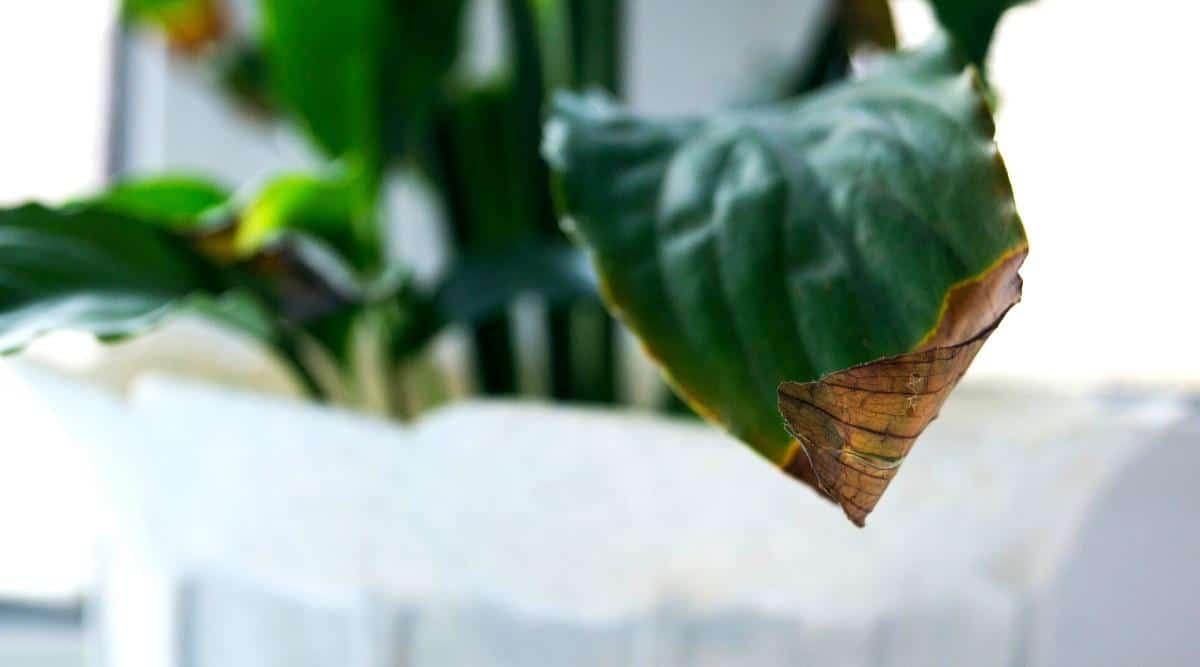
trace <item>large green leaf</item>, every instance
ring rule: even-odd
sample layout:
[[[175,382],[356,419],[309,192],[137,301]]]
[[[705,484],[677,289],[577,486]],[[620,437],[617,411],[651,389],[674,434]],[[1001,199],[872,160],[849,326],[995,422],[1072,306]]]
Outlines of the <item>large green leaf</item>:
[[[13,352],[45,332],[58,329],[84,330],[109,339],[136,333],[173,311],[190,295],[203,291],[215,291],[216,286],[188,249],[169,233],[136,219],[94,209],[60,212],[32,204],[18,208],[0,211],[0,352]]]
[[[260,0],[264,40],[276,97],[297,117],[317,144],[332,156],[353,155],[374,169],[403,141],[407,125],[425,114],[436,93],[440,80],[456,58],[463,0],[336,0]]]
[[[597,98],[559,97],[545,132],[544,152],[554,169],[567,229],[589,248],[609,307],[628,324],[689,403],[779,465],[789,466],[798,451],[777,410],[777,391],[783,382],[810,383],[831,372],[918,349],[942,330],[952,289],[984,276],[1004,258],[1024,255],[1025,237],[992,136],[992,124],[976,73],[961,66],[944,39],[926,49],[882,63],[872,74],[781,105],[684,120],[645,120]],[[985,309],[963,323],[1000,316]],[[818,486],[810,471],[788,471]]]

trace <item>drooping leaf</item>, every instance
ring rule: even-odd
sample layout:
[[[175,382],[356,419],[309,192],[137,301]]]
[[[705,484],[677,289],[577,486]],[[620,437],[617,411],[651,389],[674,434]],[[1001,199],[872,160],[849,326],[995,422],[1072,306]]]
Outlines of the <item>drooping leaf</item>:
[[[441,80],[457,55],[463,0],[337,0],[260,0],[264,44],[270,65],[272,87],[281,103],[299,120],[315,142],[332,157],[352,156],[372,169],[381,168],[388,154],[403,142],[406,126],[426,114]]]
[[[15,352],[43,333],[59,329],[83,330],[105,338],[118,338],[139,332],[178,308],[189,296],[198,292],[215,293],[220,289],[184,243],[165,230],[141,221],[94,209],[55,211],[35,204],[0,211],[0,352]]]
[[[972,62],[984,72],[986,65],[986,60],[995,30],[1001,18],[1006,11],[1030,0],[930,0],[938,20]]]
[[[162,31],[170,45],[177,50],[188,53],[195,53],[223,36],[227,32],[228,20],[221,0],[122,0],[122,15],[126,21],[143,24]]]
[[[924,350],[935,332],[979,328],[947,339],[949,346],[966,342],[996,322],[946,306],[953,288],[981,280],[1002,265],[1014,273],[1027,247],[1005,172],[992,138],[993,127],[977,74],[961,64],[946,41],[939,39],[922,51],[890,59],[865,78],[831,86],[790,103],[682,120],[645,120],[596,98],[560,97],[546,129],[544,151],[556,174],[567,229],[589,248],[609,308],[627,323],[687,402],[795,476],[821,490],[820,479],[808,463],[815,442],[796,444],[776,409],[780,384],[815,382],[827,374],[888,357]]]
[[[81,205],[97,208],[119,215],[138,218],[149,224],[165,226],[177,230],[193,230],[219,221],[212,214],[217,213],[229,201],[230,193],[220,186],[204,179],[181,175],[167,175],[121,182],[97,196],[80,201]]]

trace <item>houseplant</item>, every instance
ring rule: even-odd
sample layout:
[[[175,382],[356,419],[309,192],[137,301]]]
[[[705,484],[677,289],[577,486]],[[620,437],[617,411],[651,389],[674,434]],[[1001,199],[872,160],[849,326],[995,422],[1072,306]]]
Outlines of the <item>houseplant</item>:
[[[503,5],[510,69],[495,80],[465,84],[454,78],[464,2],[261,0],[259,32],[238,36],[218,0],[129,0],[123,9],[128,22],[162,30],[178,55],[210,70],[238,108],[296,125],[330,161],[320,173],[280,175],[256,192],[236,194],[203,178],[175,175],[137,179],[56,207],[29,205],[0,212],[0,348],[15,352],[43,331],[81,328],[108,340],[130,336],[182,309],[200,313],[256,338],[279,355],[314,398],[328,399],[328,382],[315,367],[333,366],[354,385],[368,372],[393,387],[388,407],[399,418],[412,417],[424,402],[399,389],[406,365],[447,322],[470,326],[480,388],[490,394],[513,394],[516,382],[507,307],[518,294],[534,293],[546,302],[552,394],[561,400],[615,401],[612,321],[589,339],[577,334],[579,310],[600,314],[601,299],[629,325],[689,404],[837,503],[860,524],[981,343],[1019,295],[1018,270],[1025,240],[993,139],[986,85],[969,60],[982,63],[993,26],[1007,4],[937,2],[934,7],[949,33],[917,53],[881,57],[851,78],[851,54],[891,50],[896,44],[885,2],[846,0],[825,18],[818,44],[761,104],[678,121],[643,120],[592,93],[551,99],[554,89],[621,91],[623,4],[572,0],[509,0]],[[459,258],[437,285],[420,284],[389,251],[379,211],[381,186],[397,164],[416,168],[436,187]],[[354,365],[355,346],[371,346],[377,363],[369,369]],[[577,242],[574,247],[559,233],[559,212]]]

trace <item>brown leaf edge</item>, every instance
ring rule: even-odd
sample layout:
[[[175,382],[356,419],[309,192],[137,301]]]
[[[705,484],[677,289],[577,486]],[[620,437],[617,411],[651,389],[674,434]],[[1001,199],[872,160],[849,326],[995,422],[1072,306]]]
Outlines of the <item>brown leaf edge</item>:
[[[780,466],[788,474],[809,485],[842,508],[848,518],[861,528],[920,435],[935,417],[977,353],[1011,307],[1020,301],[1022,282],[1018,271],[1029,250],[1024,243],[1007,252],[984,272],[953,287],[944,299],[938,322],[912,352],[873,361],[826,375],[816,381],[804,383],[785,381],[778,387],[778,407],[793,441]]]

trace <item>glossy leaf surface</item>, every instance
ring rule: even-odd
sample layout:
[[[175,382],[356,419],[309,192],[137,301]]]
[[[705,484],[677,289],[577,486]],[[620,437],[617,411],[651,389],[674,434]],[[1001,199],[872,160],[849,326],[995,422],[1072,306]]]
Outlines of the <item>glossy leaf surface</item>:
[[[697,410],[806,482],[816,485],[809,466],[792,470],[798,451],[777,410],[777,390],[783,382],[808,383],[836,371],[920,349],[955,318],[971,324],[986,319],[945,307],[953,288],[979,279],[1008,257],[1024,257],[1025,239],[1004,169],[992,139],[993,126],[976,73],[963,67],[946,42],[940,39],[925,50],[891,59],[865,78],[840,84],[786,104],[680,120],[644,120],[597,98],[560,97],[546,131],[545,153],[555,171],[567,228],[590,249],[609,307],[630,326],[682,396]]]

